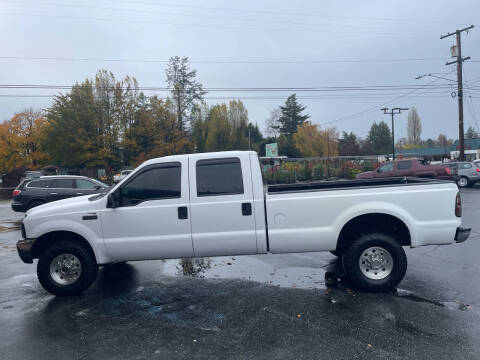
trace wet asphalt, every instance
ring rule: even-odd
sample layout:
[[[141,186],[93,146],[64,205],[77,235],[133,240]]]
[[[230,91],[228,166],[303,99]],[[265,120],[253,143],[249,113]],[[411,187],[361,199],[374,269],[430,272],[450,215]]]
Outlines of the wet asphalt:
[[[464,209],[463,226],[473,227],[471,238],[462,244],[407,249],[409,265],[406,276],[396,292],[377,294],[359,292],[345,283],[336,281],[340,270],[338,259],[328,253],[312,253],[137,262],[103,267],[94,286],[81,296],[68,298],[57,298],[44,291],[37,282],[34,265],[23,264],[16,254],[15,243],[20,237],[18,222],[23,215],[11,211],[8,202],[0,202],[0,359],[244,359],[480,359],[480,191],[480,187],[462,190]]]

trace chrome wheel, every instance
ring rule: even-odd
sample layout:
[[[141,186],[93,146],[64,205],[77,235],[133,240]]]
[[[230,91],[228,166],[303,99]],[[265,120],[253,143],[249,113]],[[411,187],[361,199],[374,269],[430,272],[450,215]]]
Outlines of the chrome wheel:
[[[80,260],[75,255],[66,253],[57,256],[51,261],[50,266],[50,276],[57,284],[62,285],[69,285],[74,283],[78,280],[81,275],[82,271],[82,266]]]
[[[461,177],[457,182],[458,186],[462,187],[466,187],[468,184],[468,179],[464,177]]]
[[[359,259],[359,263],[360,269],[363,275],[367,277],[368,279],[377,280],[385,279],[387,277],[391,274],[393,267],[393,259],[389,251],[381,247],[370,247],[363,251]]]

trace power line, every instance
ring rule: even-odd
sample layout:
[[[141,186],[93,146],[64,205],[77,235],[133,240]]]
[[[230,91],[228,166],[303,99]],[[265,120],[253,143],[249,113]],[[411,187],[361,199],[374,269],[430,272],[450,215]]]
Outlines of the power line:
[[[295,16],[316,17],[338,19],[367,20],[403,22],[426,23],[445,24],[456,25],[457,23],[422,19],[400,18],[360,17],[331,15],[314,13],[302,13],[290,11],[286,12],[269,10],[247,9],[232,8],[210,7],[195,5],[178,4],[144,1],[118,0],[107,0],[117,3],[124,3],[148,5],[168,7],[176,7],[206,10],[233,12],[235,12],[278,15]]]
[[[391,103],[416,92],[419,89],[415,89],[397,97],[391,99],[385,102],[368,108],[353,114],[344,116],[321,124],[319,125],[327,125],[340,122],[372,111],[374,110],[378,110],[378,108],[391,104]],[[431,85],[436,82],[440,80],[439,79],[435,79],[425,85]],[[452,73],[454,71],[449,72],[441,75],[448,75]]]
[[[443,58],[400,58],[396,59],[393,58],[389,59],[326,59],[304,60],[191,60],[192,63],[201,64],[311,64],[334,63],[367,63],[410,62],[433,61],[437,61],[446,60]],[[99,62],[126,62],[149,63],[168,63],[170,60],[152,59],[105,58],[75,57],[43,57],[21,56],[0,56],[0,60],[21,60],[44,61],[79,61],[90,62],[94,61]]]
[[[2,2],[17,4],[49,5],[59,7],[92,9],[99,10],[114,11],[147,14],[151,15],[153,14],[165,16],[180,16],[211,19],[218,20],[227,20],[253,22],[271,24],[280,24],[300,26],[315,26],[332,28],[331,24],[308,23],[302,22],[296,22],[280,20],[267,20],[263,19],[241,18],[195,14],[189,14],[174,12],[157,11],[147,10],[142,10],[131,8],[118,8],[77,4],[67,4],[44,1],[22,0],[0,0]],[[341,28],[367,29],[376,30],[392,30],[391,28],[356,25],[347,25],[341,24]],[[404,30],[402,29],[392,29],[395,30]],[[431,33],[435,33],[432,29]]]
[[[385,32],[370,32],[350,31],[328,30],[309,29],[273,28],[251,27],[239,26],[219,25],[184,23],[179,23],[167,21],[152,21],[142,20],[120,19],[93,17],[88,17],[64,15],[38,14],[32,14],[13,12],[0,12],[0,15],[2,15],[36,17],[41,17],[59,19],[66,19],[107,22],[122,23],[139,24],[160,25],[181,26],[203,28],[240,30],[243,31],[247,30],[252,31],[269,31],[292,32],[324,33],[346,34],[353,35],[379,35],[383,36],[387,35],[402,36],[414,36],[418,37],[418,33],[397,32],[399,33]]]
[[[381,91],[404,90],[444,89],[448,90],[452,88],[452,84],[435,84],[429,83],[427,84],[387,85],[372,85],[350,86],[296,87],[292,86],[280,87],[204,87],[204,91],[247,92],[325,92],[348,91]],[[93,85],[84,85],[80,84],[72,85],[34,84],[0,84],[0,88],[5,89],[43,89],[68,90],[73,88],[94,87]],[[171,91],[172,88],[161,86],[140,86],[133,88],[130,86],[119,86],[118,89],[129,90],[144,90],[167,91]],[[470,90],[478,90],[480,87],[471,85]],[[96,87],[98,88],[110,88],[108,87]]]

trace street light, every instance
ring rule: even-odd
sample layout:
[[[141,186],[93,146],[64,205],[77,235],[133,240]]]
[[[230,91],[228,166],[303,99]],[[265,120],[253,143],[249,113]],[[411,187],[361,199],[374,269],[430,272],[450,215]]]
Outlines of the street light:
[[[394,127],[394,116],[395,114],[399,114],[404,110],[409,110],[409,108],[403,108],[397,107],[391,109],[389,113],[388,110],[388,108],[385,108],[379,109],[385,113],[383,114],[389,114],[391,115],[392,123],[392,157],[394,161],[395,159],[395,146]]]

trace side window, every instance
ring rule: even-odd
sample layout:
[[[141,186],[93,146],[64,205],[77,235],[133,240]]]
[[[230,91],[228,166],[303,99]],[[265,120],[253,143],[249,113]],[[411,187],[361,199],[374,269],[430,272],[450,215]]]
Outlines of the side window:
[[[460,163],[460,168],[463,169],[471,169],[472,167],[473,166],[469,163],[462,163],[461,165]]]
[[[73,179],[56,179],[56,181],[55,179],[50,187],[52,188],[63,189],[72,189],[75,187]]]
[[[32,188],[49,188],[51,183],[51,180],[37,180],[33,181],[30,181],[27,185],[27,187]]]
[[[393,170],[393,163],[388,163],[384,165],[379,168],[379,172],[388,172]]]
[[[76,188],[78,189],[91,190],[95,190],[96,184],[90,181],[83,179],[77,179],[75,180],[76,184]]]
[[[400,170],[406,170],[411,168],[411,161],[401,161],[397,163],[397,169]]]
[[[181,163],[167,163],[167,164],[157,165],[151,168],[148,168],[137,175],[120,189],[121,193],[121,206],[133,206],[145,201],[152,200],[156,200],[174,198],[181,198]]]
[[[242,170],[239,158],[221,158],[223,159],[200,160],[196,163],[196,174],[197,196],[231,195],[234,194],[243,194],[244,190],[243,185]]]

